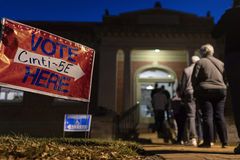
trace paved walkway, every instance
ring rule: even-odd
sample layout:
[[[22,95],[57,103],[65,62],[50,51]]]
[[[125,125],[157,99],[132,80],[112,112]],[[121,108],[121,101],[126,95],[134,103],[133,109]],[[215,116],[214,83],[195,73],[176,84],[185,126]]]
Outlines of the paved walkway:
[[[237,155],[233,153],[234,146],[230,146],[226,148],[221,148],[221,146],[217,144],[210,148],[200,148],[191,146],[177,145],[163,143],[163,139],[158,139],[156,133],[143,133],[139,135],[139,140],[142,140],[142,142],[146,142],[143,146],[143,147],[146,152],[148,156],[144,159],[147,160],[240,160],[240,155]]]

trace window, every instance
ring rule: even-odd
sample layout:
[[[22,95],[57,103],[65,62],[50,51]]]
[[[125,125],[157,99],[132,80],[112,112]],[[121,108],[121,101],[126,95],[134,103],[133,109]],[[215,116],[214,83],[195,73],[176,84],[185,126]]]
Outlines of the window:
[[[139,78],[142,79],[152,79],[150,78],[155,79],[173,79],[173,75],[172,75],[167,72],[163,70],[155,69],[151,69],[153,70],[149,70],[143,71],[143,72],[139,74]]]
[[[22,102],[23,98],[23,91],[16,90],[3,87],[0,87],[0,102]]]

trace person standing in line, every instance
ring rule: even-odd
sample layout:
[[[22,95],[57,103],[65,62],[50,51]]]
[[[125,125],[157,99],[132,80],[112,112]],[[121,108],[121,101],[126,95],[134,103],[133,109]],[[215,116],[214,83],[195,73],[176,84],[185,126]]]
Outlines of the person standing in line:
[[[184,136],[184,128],[186,117],[185,105],[184,104],[182,101],[181,97],[180,96],[180,87],[178,86],[176,90],[176,94],[171,100],[171,107],[173,111],[173,114],[177,124],[177,138],[175,144],[184,144],[185,137]]]
[[[187,140],[185,141],[186,145],[190,145],[197,146],[197,141],[196,122],[196,105],[195,100],[193,94],[193,89],[191,79],[192,74],[195,64],[200,58],[197,56],[192,56],[191,59],[191,65],[185,68],[182,75],[181,84],[181,97],[185,105],[186,109],[186,115],[187,115],[184,129]]]
[[[169,101],[171,97],[169,91],[165,89],[165,86],[163,84],[161,87],[162,92],[166,95],[166,96]]]
[[[164,85],[163,84],[160,88],[162,92],[167,98],[167,103],[165,109],[166,107],[165,113],[166,119],[169,119],[171,115],[171,108],[170,104],[171,100],[171,96],[168,90],[166,90]]]
[[[165,118],[165,113],[166,107],[168,103],[167,98],[160,88],[153,91],[155,92],[152,96],[152,104],[154,112],[155,123],[158,136],[158,138],[162,138],[160,137],[166,138],[164,137],[165,135],[163,129],[164,122]]]
[[[158,82],[156,82],[154,86],[154,88],[151,92],[151,101],[154,115],[155,121],[153,131],[158,131],[157,125],[158,126],[156,118],[156,117],[155,113],[156,115],[154,108],[153,99],[153,95],[159,91],[158,84]]]
[[[158,82],[156,82],[154,86],[154,88],[151,92],[151,98],[153,98],[153,95],[158,92],[159,88],[158,87]]]
[[[240,39],[239,41],[240,33],[239,29],[240,27],[240,20],[239,22],[240,14],[240,0],[234,0],[233,3],[233,7],[227,10],[223,15],[217,24],[214,28],[212,34],[214,38],[219,38],[224,37],[225,39],[225,54],[224,60],[226,72],[227,77],[230,90],[233,111],[235,123],[237,129],[238,137],[240,138],[240,101],[239,96],[240,86],[239,81],[240,83],[240,75],[238,71],[238,68],[240,68],[239,58],[240,54]],[[235,154],[240,154],[240,142],[234,150]]]
[[[206,147],[211,148],[211,143],[214,139],[214,122],[216,127],[220,140],[222,144],[222,148],[225,148],[228,144],[228,140],[227,129],[224,115],[224,111],[227,89],[225,82],[224,71],[224,63],[213,56],[214,52],[213,46],[209,44],[204,44],[206,45],[201,46],[200,51],[202,58],[195,64],[192,75],[192,84],[194,91],[194,95],[197,99],[197,102],[201,108],[202,112],[203,124],[203,143],[198,146],[201,147]]]

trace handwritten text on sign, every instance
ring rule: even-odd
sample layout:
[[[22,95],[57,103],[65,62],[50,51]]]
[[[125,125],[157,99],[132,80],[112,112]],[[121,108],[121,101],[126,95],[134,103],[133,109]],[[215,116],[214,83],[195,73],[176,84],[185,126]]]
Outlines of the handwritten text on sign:
[[[94,58],[94,50],[75,42],[63,38],[42,30],[19,23],[8,19],[3,19],[3,27],[4,25],[2,40],[0,46],[0,85],[8,87],[56,97],[84,101],[89,101]]]

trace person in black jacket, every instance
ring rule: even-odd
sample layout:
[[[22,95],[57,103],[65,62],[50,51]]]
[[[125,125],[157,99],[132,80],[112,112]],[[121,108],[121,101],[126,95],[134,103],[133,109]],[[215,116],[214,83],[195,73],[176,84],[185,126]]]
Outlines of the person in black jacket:
[[[157,88],[157,85],[155,85],[155,89],[153,90],[151,95],[152,101],[152,105],[154,110],[155,126],[156,129],[158,134],[158,138],[162,138],[161,137],[165,138],[164,126],[165,114],[166,107],[168,103],[168,100],[166,96],[160,88]]]
[[[233,3],[233,7],[226,11],[217,24],[214,29],[212,33],[213,37],[216,38],[225,38],[225,58],[224,58],[227,77],[230,89],[231,98],[236,127],[237,129],[239,139],[240,137],[240,101],[239,97],[240,85],[240,75],[238,71],[240,67],[239,59],[240,55],[240,4],[240,0],[234,0]],[[238,144],[238,145],[234,150],[235,154],[240,154],[240,144]]]

